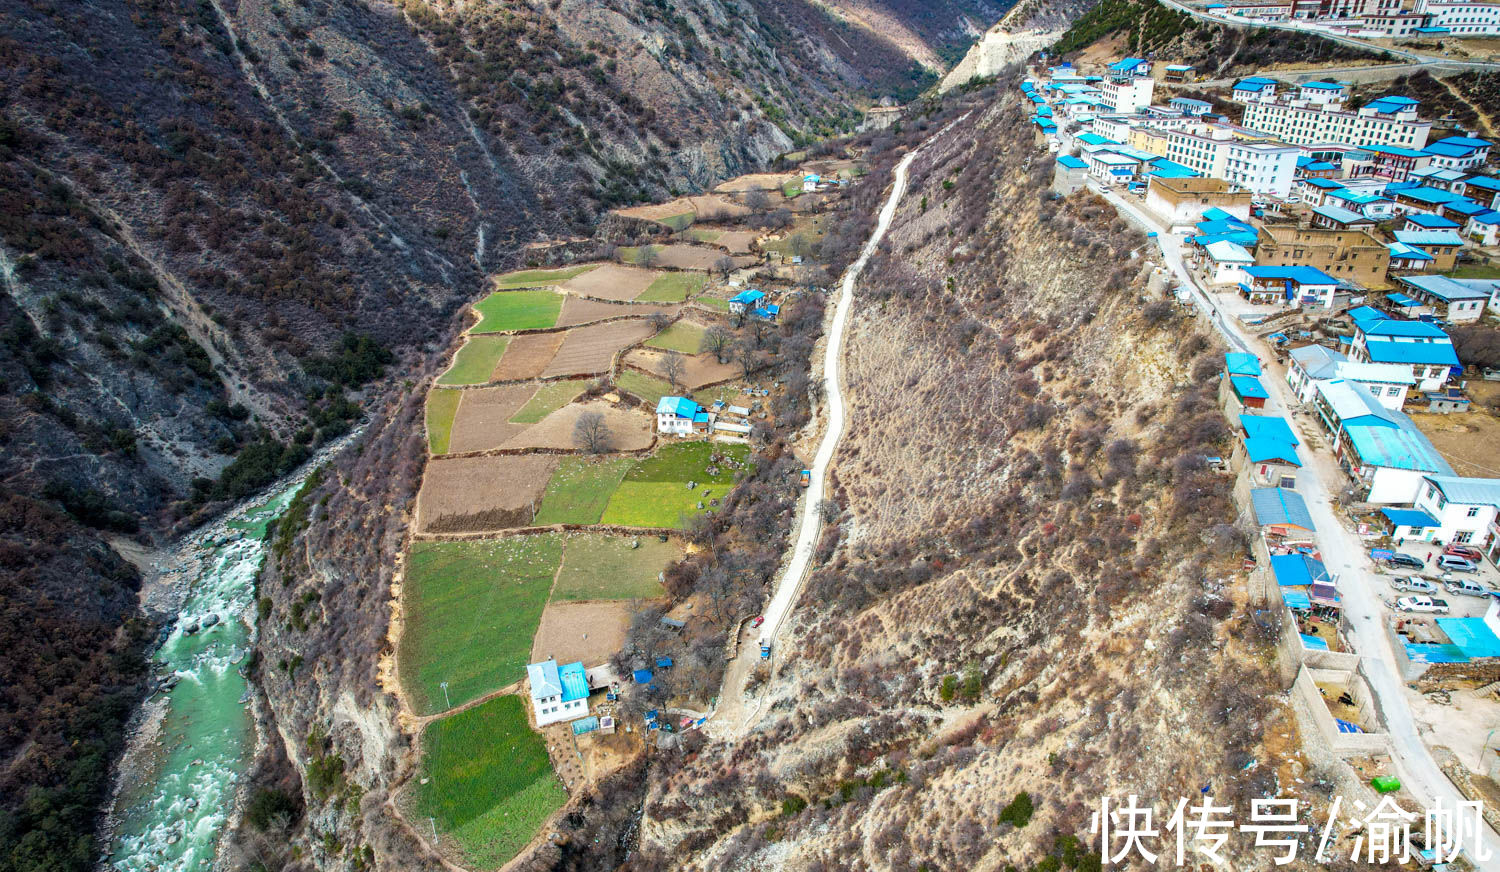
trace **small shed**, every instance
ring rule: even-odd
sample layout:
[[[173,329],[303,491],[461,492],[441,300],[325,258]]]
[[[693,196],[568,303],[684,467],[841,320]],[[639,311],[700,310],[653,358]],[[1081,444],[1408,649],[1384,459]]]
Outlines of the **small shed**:
[[[678,631],[684,629],[686,625],[684,621],[668,617],[662,617],[659,622],[663,626],[671,630]]]
[[[1393,508],[1381,508],[1381,513],[1389,523],[1391,528],[1388,532],[1391,538],[1398,540],[1411,539],[1428,540],[1440,527],[1440,523],[1425,512],[1417,509]]]
[[[1423,400],[1426,404],[1425,412],[1446,414],[1468,412],[1472,401],[1467,397],[1462,395],[1459,390],[1451,388],[1445,391],[1427,392],[1423,394]]]
[[[1269,398],[1269,394],[1257,378],[1246,376],[1232,376],[1230,380],[1230,389],[1244,408],[1255,409],[1264,408],[1266,402]]]
[[[633,681],[637,684],[644,685],[650,684],[653,678],[653,673],[648,669],[635,669],[632,674]]]
[[[1252,512],[1258,526],[1269,528],[1269,532],[1285,535],[1295,531],[1316,532],[1316,528],[1304,499],[1295,490],[1277,487],[1251,489]]]

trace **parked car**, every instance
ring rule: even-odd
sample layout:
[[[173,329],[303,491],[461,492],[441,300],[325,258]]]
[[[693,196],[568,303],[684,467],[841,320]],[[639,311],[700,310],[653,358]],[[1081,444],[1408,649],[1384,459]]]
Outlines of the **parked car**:
[[[756,616],[751,623],[751,628],[759,628],[764,622],[764,616]]]
[[[1449,554],[1443,554],[1437,558],[1437,566],[1445,571],[1471,573],[1478,571],[1478,565],[1473,561],[1467,558]]]
[[[1450,610],[1449,605],[1445,600],[1426,596],[1415,596],[1398,599],[1396,603],[1397,610],[1405,612],[1442,614],[1448,614]]]
[[[1416,576],[1401,576],[1391,579],[1391,586],[1398,591],[1429,595],[1439,593],[1439,588],[1435,582]]]
[[[1468,579],[1456,579],[1445,582],[1444,587],[1450,593],[1484,597],[1490,595],[1490,591],[1479,583]]]
[[[1483,558],[1482,554],[1478,549],[1468,546],[1455,544],[1445,548],[1443,553],[1446,555],[1452,555],[1465,558],[1477,564],[1481,562]]]
[[[1419,558],[1406,554],[1397,552],[1385,561],[1388,566],[1406,568],[1419,570],[1425,568],[1425,562]]]

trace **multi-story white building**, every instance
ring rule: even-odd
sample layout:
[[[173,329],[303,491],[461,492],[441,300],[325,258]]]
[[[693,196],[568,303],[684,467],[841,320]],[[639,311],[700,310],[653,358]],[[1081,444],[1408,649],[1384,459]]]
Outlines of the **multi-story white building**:
[[[1446,28],[1451,34],[1459,36],[1494,35],[1500,33],[1500,4],[1492,2],[1474,2],[1470,0],[1417,0],[1417,11],[1429,15],[1427,27]]]
[[[1118,113],[1134,113],[1139,112],[1151,104],[1154,85],[1154,80],[1148,77],[1135,76],[1122,80],[1106,80],[1099,83],[1100,99],[1111,111]]]
[[[1500,479],[1434,475],[1428,475],[1413,507],[1425,512],[1439,523],[1431,540],[1448,544],[1466,544],[1482,549],[1487,545],[1500,501]]]
[[[1268,194],[1282,198],[1289,195],[1295,180],[1296,162],[1300,152],[1295,146],[1235,138],[1231,130],[1215,127],[1201,134],[1187,131],[1169,131],[1166,157],[1206,176],[1223,179],[1257,194]]]
[[[1301,144],[1335,141],[1362,144],[1392,145],[1410,149],[1421,149],[1427,142],[1432,123],[1417,116],[1417,101],[1403,97],[1384,97],[1353,111],[1344,110],[1341,103],[1328,102],[1320,103],[1302,99],[1247,102],[1242,123],[1246,126],[1286,141]]]

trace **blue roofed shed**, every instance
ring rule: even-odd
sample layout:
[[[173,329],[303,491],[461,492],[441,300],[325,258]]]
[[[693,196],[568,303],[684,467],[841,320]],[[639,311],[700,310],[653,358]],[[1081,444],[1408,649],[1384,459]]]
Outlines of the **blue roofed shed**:
[[[1309,586],[1315,583],[1332,583],[1332,578],[1322,562],[1307,555],[1298,553],[1296,554],[1274,555],[1270,557],[1271,569],[1279,586]]]
[[[1280,417],[1242,414],[1239,418],[1240,423],[1246,434],[1246,438],[1259,438],[1270,439],[1298,445],[1300,442],[1285,419]]]
[[[1437,618],[1437,624],[1455,645],[1469,658],[1500,657],[1500,640],[1481,617],[1468,618]]]
[[[1077,157],[1069,155],[1062,155],[1057,158],[1057,163],[1070,169],[1087,169],[1087,165],[1084,161]]]
[[[562,696],[562,702],[569,702],[581,699],[586,699],[589,695],[589,689],[584,667],[581,662],[573,662],[560,667],[558,671],[561,680]]]
[[[1277,463],[1297,467],[1302,466],[1296,455],[1296,446],[1289,442],[1263,437],[1258,438],[1248,437],[1243,440],[1247,457],[1252,464]]]
[[[1315,533],[1316,528],[1304,499],[1296,491],[1277,487],[1251,489],[1253,513],[1258,524],[1262,526],[1272,526],[1293,527]]]
[[[1381,513],[1393,524],[1393,535],[1398,535],[1404,537],[1424,537],[1429,530],[1438,528],[1441,524],[1425,512],[1416,509],[1394,508],[1382,508]],[[1411,532],[1405,533],[1394,532],[1403,527],[1411,528]]]
[[[1258,377],[1263,373],[1260,362],[1256,355],[1245,352],[1227,352],[1225,356],[1226,372],[1231,376],[1247,376]]]

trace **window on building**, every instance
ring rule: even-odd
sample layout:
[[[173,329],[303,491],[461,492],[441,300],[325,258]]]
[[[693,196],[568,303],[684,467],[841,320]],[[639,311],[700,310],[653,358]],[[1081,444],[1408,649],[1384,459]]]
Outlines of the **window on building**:
[[[1477,517],[1479,513],[1479,507],[1470,507],[1466,513],[1466,517],[1471,518]]]

